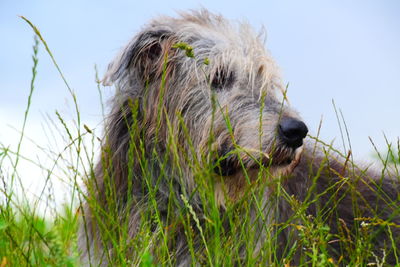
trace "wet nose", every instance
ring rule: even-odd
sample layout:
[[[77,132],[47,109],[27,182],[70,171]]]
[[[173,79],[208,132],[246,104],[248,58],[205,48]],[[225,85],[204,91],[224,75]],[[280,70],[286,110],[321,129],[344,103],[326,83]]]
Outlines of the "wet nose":
[[[288,146],[294,148],[300,147],[303,143],[303,140],[306,136],[308,132],[308,128],[307,127],[302,121],[292,118],[291,118],[285,117],[287,118],[282,118],[279,124],[278,129],[279,136],[284,143]]]

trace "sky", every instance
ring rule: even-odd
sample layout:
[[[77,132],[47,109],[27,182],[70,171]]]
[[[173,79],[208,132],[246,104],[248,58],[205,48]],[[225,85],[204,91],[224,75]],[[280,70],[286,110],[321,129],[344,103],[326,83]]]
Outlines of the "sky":
[[[1,0],[0,5],[0,129],[0,142],[15,149],[24,117],[31,80],[33,33],[29,26],[19,16],[24,16],[37,26],[47,42],[65,77],[76,94],[83,123],[94,129],[101,130],[101,108],[97,86],[95,82],[95,64],[101,77],[105,72],[107,65],[117,53],[148,20],[160,14],[175,16],[177,11],[204,7],[211,11],[219,13],[232,20],[247,21],[257,29],[265,27],[267,34],[266,46],[280,67],[284,81],[289,84],[288,95],[291,104],[301,115],[311,132],[315,136],[322,118],[321,139],[335,144],[339,149],[343,149],[340,130],[332,102],[342,112],[349,134],[353,154],[362,161],[370,161],[374,150],[369,139],[370,136],[379,150],[384,150],[386,141],[396,143],[400,134],[400,124],[398,118],[400,111],[400,2],[395,0],[378,1],[366,0],[347,1],[343,0],[331,1],[306,0],[298,1],[214,1],[169,0],[165,1],[119,1],[89,0],[85,1]],[[45,146],[50,142],[43,129],[52,120],[56,120],[56,111],[73,121],[74,117],[73,101],[49,57],[41,45],[36,82],[25,133],[38,144]],[[40,154],[30,142],[24,141],[22,148],[23,153],[40,159]],[[113,87],[101,88],[102,94],[107,98],[113,94]],[[24,171],[30,173],[28,166]]]

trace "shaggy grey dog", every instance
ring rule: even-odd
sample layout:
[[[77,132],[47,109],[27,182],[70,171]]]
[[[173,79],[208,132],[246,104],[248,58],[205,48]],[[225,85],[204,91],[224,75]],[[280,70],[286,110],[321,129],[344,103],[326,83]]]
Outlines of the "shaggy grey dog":
[[[105,265],[122,262],[119,258],[123,254],[129,259],[138,258],[134,250],[142,243],[148,244],[150,252],[157,250],[157,241],[145,242],[141,232],[146,225],[151,232],[162,231],[172,225],[178,225],[164,237],[169,247],[170,264],[179,265],[204,264],[205,239],[212,238],[212,234],[203,231],[209,217],[204,214],[209,201],[216,207],[221,217],[235,206],[239,216],[248,217],[257,237],[251,250],[238,246],[239,260],[248,256],[257,258],[273,237],[277,254],[270,260],[278,262],[287,256],[293,264],[299,264],[308,244],[299,244],[296,238],[302,231],[302,221],[319,217],[333,235],[343,233],[348,240],[333,240],[328,248],[337,260],[346,253],[346,242],[351,242],[352,234],[369,225],[374,233],[375,255],[392,264],[395,260],[392,246],[399,246],[399,228],[390,226],[400,223],[398,195],[399,184],[381,173],[359,168],[352,163],[350,155],[341,156],[330,147],[307,138],[308,129],[299,116],[285,101],[285,90],[274,61],[264,47],[263,34],[257,34],[246,23],[231,23],[220,16],[202,10],[198,12],[182,13],[179,18],[159,17],[148,24],[128,44],[110,65],[103,82],[107,85],[114,84],[117,89],[105,127],[101,158],[87,184],[88,193],[83,204],[83,217],[79,244],[84,264]],[[224,234],[235,239],[236,232],[229,233],[233,225],[221,219]],[[183,222],[186,215],[192,218],[189,226],[179,226],[179,217]],[[204,198],[203,188],[211,188],[211,197]],[[240,213],[245,203],[251,203],[248,212]],[[300,218],[298,212],[301,208],[310,217]],[[376,217],[385,220],[386,224],[376,224]],[[259,201],[244,201],[249,196]],[[281,229],[275,228],[280,224],[286,224]],[[389,226],[392,237],[386,232]],[[193,258],[190,247],[197,256]]]

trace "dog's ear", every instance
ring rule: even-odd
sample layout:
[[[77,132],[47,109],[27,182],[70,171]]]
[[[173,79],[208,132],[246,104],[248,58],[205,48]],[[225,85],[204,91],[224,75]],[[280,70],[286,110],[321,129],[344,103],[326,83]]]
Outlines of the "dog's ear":
[[[176,42],[171,31],[164,29],[151,29],[142,32],[135,37],[121,52],[108,67],[108,70],[103,80],[103,84],[106,85],[116,84],[120,89],[125,88],[140,87],[161,77],[164,68],[164,64],[172,57],[172,47]]]

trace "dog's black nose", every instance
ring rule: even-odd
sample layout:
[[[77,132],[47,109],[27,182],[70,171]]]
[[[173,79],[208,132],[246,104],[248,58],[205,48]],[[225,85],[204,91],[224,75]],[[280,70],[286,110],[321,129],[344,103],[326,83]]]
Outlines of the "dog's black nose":
[[[278,129],[279,136],[285,143],[287,145],[290,147],[295,148],[299,147],[303,144],[303,140],[306,136],[308,132],[308,129],[306,125],[301,121],[293,118],[287,117],[283,118],[282,118],[279,124]]]

